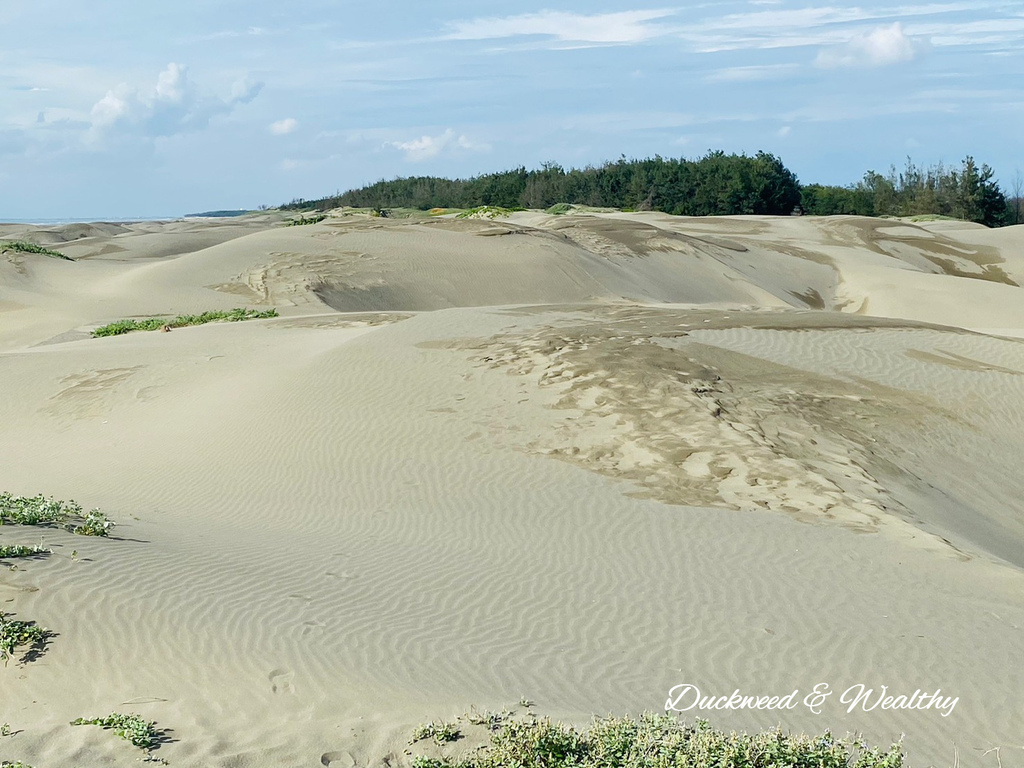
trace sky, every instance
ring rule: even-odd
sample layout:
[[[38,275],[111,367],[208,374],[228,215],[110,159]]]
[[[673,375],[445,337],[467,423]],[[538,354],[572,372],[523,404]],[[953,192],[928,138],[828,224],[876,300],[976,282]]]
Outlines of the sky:
[[[711,150],[775,153],[805,183],[847,184],[912,158],[920,164],[956,164],[969,154],[993,167],[1006,189],[1024,165],[1024,1],[808,3],[785,0],[680,3],[536,2],[493,4],[455,0],[382,0],[378,2],[307,0],[300,5],[260,0],[178,0],[174,3],[50,0],[2,0],[0,12],[0,219],[173,216],[212,209],[271,206],[299,198],[316,198],[385,178],[415,175],[459,177],[548,162],[578,167],[626,157],[697,157]]]

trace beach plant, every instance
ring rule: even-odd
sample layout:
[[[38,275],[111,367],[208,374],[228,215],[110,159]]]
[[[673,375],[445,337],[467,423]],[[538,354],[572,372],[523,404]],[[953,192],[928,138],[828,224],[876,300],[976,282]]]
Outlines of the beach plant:
[[[0,494],[0,525],[17,525],[51,527],[59,527],[79,535],[106,537],[116,524],[97,508],[87,512],[75,501],[63,501],[41,495],[30,497],[21,497],[5,492]]]
[[[563,215],[571,212],[576,209],[572,204],[566,203],[558,203],[546,209],[546,213],[553,215]]]
[[[133,745],[145,750],[150,750],[157,746],[163,738],[164,732],[158,729],[154,721],[148,721],[136,714],[123,714],[115,712],[105,717],[95,718],[79,718],[71,722],[71,726],[90,725],[95,725],[107,730],[112,730],[120,737],[128,741]]]
[[[510,215],[512,213],[527,210],[520,207],[511,208],[485,205],[468,209],[456,214],[456,218],[462,219],[479,218],[493,219]]]
[[[296,219],[291,219],[286,226],[298,226],[316,224],[325,220],[328,216],[321,214],[315,214],[307,217],[303,215]]]
[[[464,716],[466,720],[472,725],[483,726],[492,731],[497,730],[506,721],[512,717],[513,713],[507,709],[500,712],[492,712],[487,710],[481,711],[474,710]]]
[[[0,244],[0,251],[9,251],[36,254],[44,255],[70,261],[74,261],[74,259],[60,252],[37,245],[37,244],[26,241],[2,241]]]
[[[92,333],[92,337],[103,337],[119,335],[137,331],[152,331],[198,325],[214,322],[235,322],[248,320],[273,318],[278,316],[276,309],[262,311],[243,308],[236,308],[226,311],[207,311],[197,315],[179,315],[175,317],[159,317],[140,319],[122,319],[97,328]]]
[[[410,743],[415,743],[423,740],[433,738],[438,744],[442,744],[455,741],[460,738],[461,734],[455,724],[441,721],[418,726],[413,732]]]
[[[20,761],[16,762],[2,761],[4,762],[0,762],[0,768],[33,768],[29,765]]]
[[[636,719],[628,717],[597,719],[584,731],[546,719],[509,721],[491,733],[489,744],[474,753],[458,758],[417,757],[414,761],[416,768],[630,768],[663,768],[667,766],[703,768],[902,768],[904,757],[900,742],[885,750],[874,749],[855,737],[836,738],[829,732],[816,736],[787,734],[779,728],[750,734],[717,730],[701,719],[688,725],[671,716],[648,713]]]
[[[12,614],[0,612],[0,657],[6,666],[9,660],[17,654],[19,648],[26,648],[23,659],[43,650],[52,633],[47,629],[38,625],[34,622],[14,619]]]
[[[5,559],[9,559],[33,557],[52,554],[52,550],[45,548],[40,545],[31,546],[17,545],[0,545],[0,560]]]

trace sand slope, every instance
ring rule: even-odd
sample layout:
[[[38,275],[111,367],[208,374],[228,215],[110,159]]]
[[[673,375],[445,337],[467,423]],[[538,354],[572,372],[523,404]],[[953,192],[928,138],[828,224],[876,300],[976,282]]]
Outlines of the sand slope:
[[[907,693],[938,688],[961,699],[955,712],[848,712],[833,698],[823,713],[711,712],[715,725],[862,732],[873,742],[905,737],[913,765],[971,765],[996,765],[991,746],[1018,747],[1024,698],[1016,658],[1024,644],[1024,494],[1017,459],[1024,448],[1024,331],[1019,259],[1024,233],[855,219],[679,219],[658,214],[556,217],[524,212],[506,221],[332,219],[315,226],[152,224],[89,230],[77,263],[18,254],[0,257],[0,490],[54,495],[101,507],[121,523],[110,541],[43,532],[55,555],[0,572],[4,608],[60,633],[37,661],[0,670],[0,718],[20,732],[0,741],[0,758],[36,765],[135,765],[141,753],[104,732],[66,725],[74,717],[133,710],[172,730],[157,754],[177,766],[399,765],[415,723],[532,698],[541,712],[575,720],[662,707],[670,686],[691,681],[707,692],[780,694],[826,682],[840,691],[859,682]],[[239,306],[278,307],[281,318],[93,340],[87,331],[116,318]],[[36,543],[40,531],[0,527],[0,543]]]

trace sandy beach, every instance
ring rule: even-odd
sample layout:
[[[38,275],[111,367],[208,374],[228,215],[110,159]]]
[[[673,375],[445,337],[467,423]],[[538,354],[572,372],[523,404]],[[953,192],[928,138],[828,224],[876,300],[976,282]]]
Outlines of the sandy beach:
[[[233,219],[40,227],[0,224],[0,240],[32,240],[75,260],[7,250],[0,259],[0,492],[72,499],[118,522],[109,539],[20,526],[0,526],[0,544],[44,544],[53,554],[0,569],[1,609],[56,633],[40,657],[0,668],[0,719],[16,733],[0,740],[0,758],[36,766],[132,766],[143,753],[101,729],[69,727],[74,718],[132,711],[167,728],[167,741],[152,753],[174,767],[406,766],[409,736],[415,725],[476,710],[519,709],[525,696],[541,714],[584,725],[592,716],[662,710],[672,687],[691,683],[706,695],[806,695],[823,682],[834,692],[821,709],[688,711],[722,728],[857,732],[879,746],[901,739],[913,767],[1024,765],[1024,475],[1024,228],[847,217],[675,217],[658,213],[517,213],[501,219],[383,218],[338,210],[319,224],[289,227],[275,211]],[[236,308],[276,309],[280,317],[93,338],[93,329],[117,320]],[[857,685],[909,697],[917,691],[958,698],[953,710],[848,707],[839,697]]]

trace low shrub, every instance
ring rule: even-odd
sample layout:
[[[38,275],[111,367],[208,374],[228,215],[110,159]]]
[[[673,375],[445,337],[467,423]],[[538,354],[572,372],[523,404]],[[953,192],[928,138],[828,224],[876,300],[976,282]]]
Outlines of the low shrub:
[[[119,335],[137,331],[152,331],[198,325],[214,322],[235,322],[247,320],[272,318],[278,316],[276,309],[261,311],[242,308],[237,308],[227,311],[209,311],[196,315],[182,315],[172,318],[123,319],[100,327],[91,332],[93,337],[103,337]]]
[[[316,224],[324,221],[328,216],[320,214],[316,214],[307,217],[302,215],[298,218],[289,220],[286,226],[299,226]]]
[[[60,252],[43,247],[31,242],[23,241],[2,241],[0,244],[0,252],[5,251],[19,252],[44,255],[70,261],[74,261],[74,259]]]
[[[635,720],[629,717],[599,719],[584,731],[545,719],[508,721],[492,733],[488,746],[460,758],[419,756],[413,761],[416,768],[623,768],[665,768],[671,766],[694,768],[901,768],[904,759],[901,744],[894,744],[886,751],[877,750],[854,738],[837,739],[827,732],[820,736],[794,735],[775,729],[752,734],[719,731],[701,719],[689,726],[669,716],[648,713]]]
[[[551,215],[563,215],[571,212],[575,210],[575,206],[567,203],[558,203],[548,208],[545,212]]]
[[[24,558],[52,554],[52,550],[47,549],[39,545],[34,546],[12,545],[0,545],[0,560],[7,559]]]
[[[90,725],[95,725],[107,730],[112,730],[120,737],[128,741],[135,746],[147,750],[152,749],[160,743],[164,734],[156,726],[156,722],[144,720],[140,715],[130,714],[113,713],[105,717],[88,719],[79,718],[71,722],[71,726]]]
[[[17,654],[19,648],[25,648],[24,659],[40,652],[45,648],[47,641],[53,634],[48,630],[31,621],[23,621],[14,619],[12,614],[0,612],[0,657],[6,666],[9,660]]]
[[[455,741],[461,737],[459,729],[453,723],[440,722],[417,726],[412,735],[411,743],[415,743],[419,741],[432,738],[439,744]]]
[[[513,213],[527,210],[524,208],[508,208],[497,206],[480,206],[465,210],[457,214],[456,218],[463,219],[478,218],[495,219],[495,218],[507,216]]]
[[[21,497],[5,492],[0,494],[0,525],[17,525],[51,527],[59,527],[79,535],[106,537],[116,524],[110,520],[98,508],[87,512],[75,501],[63,501],[41,495],[33,497]]]

